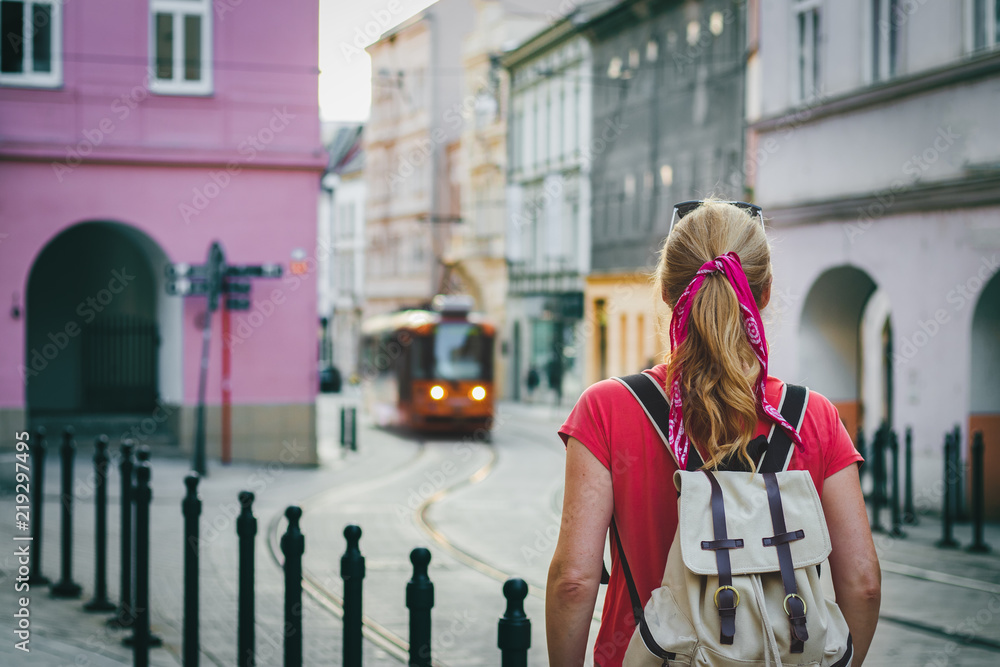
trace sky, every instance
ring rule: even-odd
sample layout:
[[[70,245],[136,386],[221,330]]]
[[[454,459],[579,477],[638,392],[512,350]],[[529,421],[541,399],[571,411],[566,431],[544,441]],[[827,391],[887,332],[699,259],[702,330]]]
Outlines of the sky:
[[[381,34],[416,14],[437,0],[320,0],[319,99],[321,118],[325,121],[359,121],[368,119],[371,91],[371,60],[364,48],[375,41]]]

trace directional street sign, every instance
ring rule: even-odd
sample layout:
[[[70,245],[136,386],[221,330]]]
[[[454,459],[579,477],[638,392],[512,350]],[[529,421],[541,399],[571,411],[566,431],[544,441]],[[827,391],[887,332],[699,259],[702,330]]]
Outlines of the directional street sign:
[[[193,281],[185,277],[182,277],[166,282],[166,290],[167,294],[175,296],[185,296],[204,295],[208,293],[208,283],[202,280]]]
[[[249,299],[227,298],[226,301],[226,307],[228,310],[239,311],[249,310],[251,303]]]
[[[176,296],[206,296],[208,300],[207,309],[209,313],[217,310],[221,297],[225,295],[223,305],[225,310],[248,310],[251,305],[251,278],[278,278],[282,276],[282,266],[278,264],[240,265],[228,266],[221,243],[214,241],[210,246],[206,263],[193,265],[185,263],[170,264],[165,267],[167,293]],[[207,472],[205,458],[206,441],[205,399],[212,316],[204,317],[202,335],[202,359],[199,383],[195,441],[192,466],[196,472],[204,476]],[[228,388],[228,347],[223,347],[223,462],[229,462],[228,412],[229,399]],[[229,320],[226,315],[223,319],[223,333],[224,337]]]
[[[222,291],[225,293],[233,293],[246,294],[251,291],[251,283],[248,281],[241,281],[239,282],[228,279],[223,281]]]
[[[226,267],[225,275],[235,277],[252,277],[279,278],[282,274],[282,266],[279,264],[263,264],[259,265],[234,265]]]

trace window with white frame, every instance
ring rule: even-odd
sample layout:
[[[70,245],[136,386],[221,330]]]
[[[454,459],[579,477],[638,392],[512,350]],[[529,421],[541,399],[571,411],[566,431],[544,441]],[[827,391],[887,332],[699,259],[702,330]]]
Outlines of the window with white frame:
[[[211,42],[211,2],[207,0],[150,0],[150,63],[151,69],[150,86],[155,93],[186,95],[206,95],[212,93]]]
[[[794,64],[794,87],[797,102],[807,101],[816,97],[820,88],[821,58],[821,0],[800,0],[794,4],[795,55]]]
[[[901,21],[900,6],[900,0],[870,0],[871,41],[870,46],[870,73],[871,81],[875,82],[884,80],[894,77],[897,73]]]
[[[2,37],[0,49],[0,84],[13,86],[56,87],[62,84],[62,35],[61,24],[62,2],[55,0],[1,0],[0,5],[0,33]]]
[[[970,9],[969,14],[971,21],[971,43],[972,51],[978,51],[997,47],[1000,43],[1000,0],[969,0]]]

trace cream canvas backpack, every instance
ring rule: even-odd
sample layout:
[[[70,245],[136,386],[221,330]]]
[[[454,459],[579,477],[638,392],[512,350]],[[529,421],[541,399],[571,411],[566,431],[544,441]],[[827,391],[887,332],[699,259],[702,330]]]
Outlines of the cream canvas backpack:
[[[689,449],[687,470],[677,470],[673,480],[678,492],[678,524],[661,582],[643,610],[614,521],[611,526],[629,590],[637,625],[624,658],[623,667],[699,666],[792,666],[849,667],[854,653],[848,627],[837,604],[825,598],[820,579],[820,566],[832,549],[820,499],[808,471],[788,470],[793,442],[782,429],[773,427],[766,441],[762,436],[751,443],[748,452],[757,464],[757,473],[737,469],[738,463],[730,464],[726,470],[700,470],[703,463],[694,446]],[[656,379],[642,373],[616,379],[630,390],[666,444],[669,405]],[[805,387],[785,384],[778,410],[798,431],[810,394]]]

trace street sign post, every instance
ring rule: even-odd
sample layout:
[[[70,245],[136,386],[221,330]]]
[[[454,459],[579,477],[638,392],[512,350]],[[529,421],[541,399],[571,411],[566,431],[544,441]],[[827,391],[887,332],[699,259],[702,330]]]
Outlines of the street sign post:
[[[202,328],[202,349],[200,369],[195,440],[192,456],[192,468],[202,477],[207,476],[205,447],[206,443],[205,405],[212,316],[222,300],[223,340],[227,339],[229,324],[229,310],[248,310],[250,306],[251,278],[277,278],[282,276],[282,266],[278,264],[238,265],[227,265],[223,248],[220,242],[214,240],[209,249],[206,262],[200,265],[181,263],[167,265],[165,272],[168,279],[166,290],[169,295],[180,296],[206,296],[208,301]],[[230,376],[230,348],[223,344],[222,358],[222,463],[229,463],[231,459],[230,416],[231,395]]]

